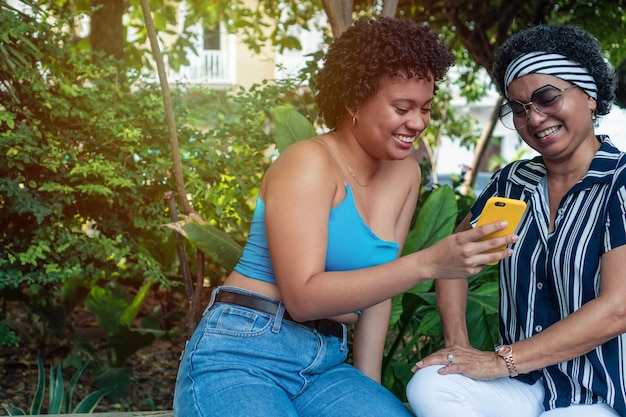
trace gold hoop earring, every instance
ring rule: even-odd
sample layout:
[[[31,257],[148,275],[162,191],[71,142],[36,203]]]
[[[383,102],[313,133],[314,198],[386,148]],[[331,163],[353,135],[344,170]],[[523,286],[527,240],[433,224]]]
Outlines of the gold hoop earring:
[[[356,116],[354,116],[352,117],[353,127],[356,125]]]

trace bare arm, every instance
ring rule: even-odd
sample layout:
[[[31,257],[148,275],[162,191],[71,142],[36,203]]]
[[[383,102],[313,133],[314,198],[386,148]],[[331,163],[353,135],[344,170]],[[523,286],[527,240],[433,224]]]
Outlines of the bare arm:
[[[353,345],[353,365],[372,379],[380,383],[381,381],[382,360],[391,311],[391,300],[387,300],[363,310],[361,316],[355,326]]]
[[[626,305],[623,301],[626,297],[626,246],[621,246],[603,255],[602,260],[600,295],[595,299],[583,305],[580,309],[541,332],[529,338],[513,344],[513,355],[516,366],[520,373],[525,373],[569,360],[585,354],[613,338],[626,332]],[[481,352],[470,348],[453,346],[436,353],[423,360],[418,367],[447,363],[446,355],[451,352],[455,357],[453,365],[441,369],[440,373],[462,373],[475,379],[489,379],[509,375],[505,363],[493,352]]]
[[[437,304],[442,322],[445,344],[448,347],[453,345],[470,346],[467,328],[466,317],[466,313],[468,290],[467,280],[435,280],[435,287]],[[459,225],[455,232],[458,232],[471,229],[470,220],[471,214],[470,212]]]
[[[322,147],[307,148],[305,152],[299,152],[298,143],[289,148],[272,166],[265,177],[262,192],[266,207],[266,219],[268,239],[280,294],[288,310],[294,319],[302,321],[336,316],[370,307],[407,290],[425,280],[433,278],[465,278],[480,271],[485,263],[498,260],[510,255],[510,249],[488,254],[481,253],[487,250],[514,241],[512,236],[481,241],[477,240],[503,227],[499,224],[493,224],[451,236],[424,250],[375,267],[343,272],[325,272],[325,266],[328,220],[329,213],[334,204],[338,185],[334,173],[333,161],[320,152],[326,152]],[[414,175],[399,175],[393,179],[397,189],[409,189],[402,181],[413,182]],[[408,160],[403,169],[409,169]]]

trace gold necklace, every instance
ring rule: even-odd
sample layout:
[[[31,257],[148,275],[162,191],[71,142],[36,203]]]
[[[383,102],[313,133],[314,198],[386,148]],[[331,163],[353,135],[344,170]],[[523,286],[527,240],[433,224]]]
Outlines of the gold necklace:
[[[347,164],[347,168],[349,172],[357,184],[362,187],[366,187],[370,185],[372,181],[366,184],[362,184],[358,179],[353,171],[351,167],[350,161],[345,151],[344,146],[345,145],[342,141],[339,145],[339,146],[343,155],[346,160]]]

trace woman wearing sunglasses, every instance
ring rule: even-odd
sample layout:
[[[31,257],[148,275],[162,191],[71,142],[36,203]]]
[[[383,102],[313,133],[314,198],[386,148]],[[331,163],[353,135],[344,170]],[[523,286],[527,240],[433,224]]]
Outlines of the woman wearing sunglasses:
[[[533,159],[511,163],[495,174],[467,217],[459,227],[459,231],[470,229],[477,220],[488,198],[494,196],[507,197],[526,201],[527,209],[517,231],[520,240],[512,245],[513,256],[499,262],[499,346],[492,352],[477,351],[470,346],[465,319],[467,283],[463,281],[437,281],[437,297],[444,328],[445,348],[417,363],[416,372],[407,389],[408,398],[417,416],[571,417],[626,416],[626,220],[626,157],[605,137],[594,132],[597,117],[608,113],[614,99],[614,71],[604,59],[598,42],[588,33],[574,26],[553,26],[544,25],[523,30],[507,40],[496,55],[492,76],[507,101],[500,110],[500,119],[505,126],[515,130],[527,144],[540,154]]]

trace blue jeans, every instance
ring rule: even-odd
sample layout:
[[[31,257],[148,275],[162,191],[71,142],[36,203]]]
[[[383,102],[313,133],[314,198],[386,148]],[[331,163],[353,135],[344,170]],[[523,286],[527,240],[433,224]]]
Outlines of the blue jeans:
[[[179,368],[174,397],[174,416],[179,417],[212,417],[219,416],[238,417],[268,416],[275,417],[300,416],[318,417],[331,416],[413,416],[404,404],[386,389],[349,364],[344,363],[348,351],[345,325],[343,339],[322,334],[316,330],[282,319],[285,307],[281,305],[276,316],[232,304],[214,303],[215,296],[220,289],[263,297],[234,287],[221,287],[214,291],[211,302],[193,336],[188,342]]]

